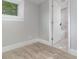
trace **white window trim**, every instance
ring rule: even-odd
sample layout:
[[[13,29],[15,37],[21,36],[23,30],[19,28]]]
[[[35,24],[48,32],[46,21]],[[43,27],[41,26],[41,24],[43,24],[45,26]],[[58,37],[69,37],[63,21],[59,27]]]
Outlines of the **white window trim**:
[[[18,9],[17,16],[11,15],[6,15],[2,14],[2,20],[11,21],[24,21],[24,15],[18,15],[21,13],[19,12],[24,13],[24,10],[23,12],[24,8],[22,11],[20,9],[20,5],[23,0],[3,0],[6,1],[13,3],[18,4]],[[24,7],[24,6],[23,5],[23,7]]]
[[[24,21],[24,18],[22,17],[16,16],[6,15],[2,15],[2,20],[9,21]]]

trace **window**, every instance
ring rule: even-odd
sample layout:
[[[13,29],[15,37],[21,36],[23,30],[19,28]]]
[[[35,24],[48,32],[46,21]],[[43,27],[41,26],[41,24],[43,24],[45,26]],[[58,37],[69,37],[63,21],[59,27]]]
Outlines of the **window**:
[[[2,18],[3,20],[12,21],[24,21],[24,0],[2,0]]]
[[[2,14],[7,15],[17,16],[18,14],[17,10],[18,8],[17,9],[18,5],[17,4],[6,1],[2,1]]]

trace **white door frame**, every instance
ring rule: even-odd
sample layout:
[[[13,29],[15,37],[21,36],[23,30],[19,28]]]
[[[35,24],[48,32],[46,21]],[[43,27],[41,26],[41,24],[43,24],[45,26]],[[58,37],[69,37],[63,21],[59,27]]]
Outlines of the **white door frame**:
[[[52,15],[53,17],[53,7],[52,9],[53,5],[53,0],[49,0],[49,43],[51,47],[53,43],[52,41],[53,31],[52,32],[53,28],[52,25],[53,19]]]
[[[70,50],[70,0],[68,0],[68,50]]]

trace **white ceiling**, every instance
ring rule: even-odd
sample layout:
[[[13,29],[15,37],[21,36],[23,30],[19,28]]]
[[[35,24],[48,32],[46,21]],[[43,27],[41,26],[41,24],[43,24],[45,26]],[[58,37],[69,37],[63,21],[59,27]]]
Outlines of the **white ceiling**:
[[[29,0],[32,2],[36,4],[40,4],[44,2],[45,1],[47,0]]]
[[[67,3],[68,0],[56,0],[59,4],[63,4]]]
[[[44,2],[44,1],[48,1],[46,0],[28,0],[36,4],[40,4]],[[69,0],[53,0],[56,1],[60,4],[64,4]]]
[[[68,0],[53,0],[55,1],[62,7],[67,7],[68,3]]]

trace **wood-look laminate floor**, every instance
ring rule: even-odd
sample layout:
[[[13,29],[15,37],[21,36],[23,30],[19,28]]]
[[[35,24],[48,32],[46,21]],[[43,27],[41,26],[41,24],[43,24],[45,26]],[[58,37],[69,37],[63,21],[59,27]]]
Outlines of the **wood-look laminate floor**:
[[[37,43],[32,44],[27,46],[21,47],[23,48],[18,48],[11,51],[9,51],[5,53],[4,52],[2,57],[4,57],[1,59],[78,59],[76,57],[69,54],[58,49],[45,45],[37,42]]]

